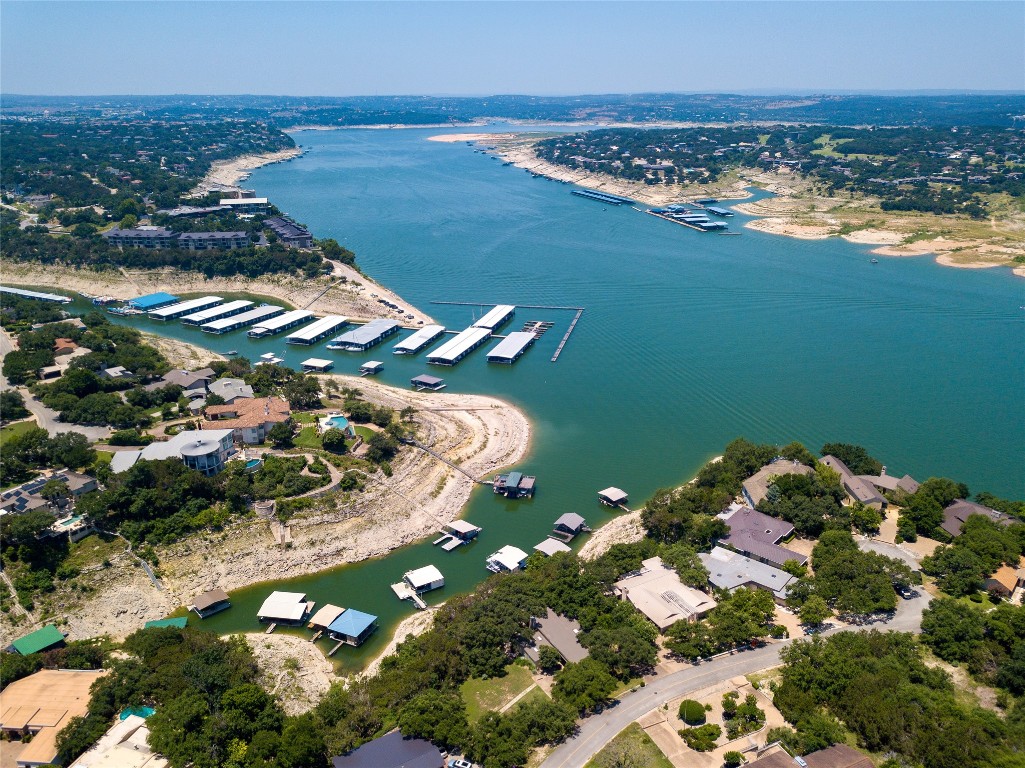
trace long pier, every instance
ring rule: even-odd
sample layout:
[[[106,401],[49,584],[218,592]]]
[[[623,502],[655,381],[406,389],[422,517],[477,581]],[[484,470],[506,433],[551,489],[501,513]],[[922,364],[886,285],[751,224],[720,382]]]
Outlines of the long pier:
[[[570,336],[574,329],[584,310],[582,307],[577,312],[568,329],[558,346],[550,362],[556,362],[564,347],[568,341]]]

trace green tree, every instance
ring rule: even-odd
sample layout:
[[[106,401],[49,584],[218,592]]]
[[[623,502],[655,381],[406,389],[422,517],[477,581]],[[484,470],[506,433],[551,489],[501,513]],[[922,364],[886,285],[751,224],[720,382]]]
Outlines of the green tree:
[[[591,711],[608,701],[610,694],[616,689],[616,681],[601,664],[591,658],[586,658],[579,662],[567,664],[555,677],[553,692],[555,699],[568,705],[581,714]]]
[[[539,661],[538,666],[541,671],[547,674],[553,674],[562,667],[563,661],[561,654],[552,647],[548,645],[541,645],[538,650]]]
[[[267,437],[275,448],[284,448],[291,447],[293,440],[293,435],[292,428],[289,424],[282,422],[273,425],[267,434]]]
[[[866,449],[862,446],[844,443],[826,443],[819,453],[824,456],[831,455],[841,460],[850,470],[854,475],[879,475],[883,467],[882,463],[870,455]]]
[[[0,393],[0,420],[4,423],[25,418],[31,414],[25,406],[25,402],[21,393],[13,389],[6,389]]]
[[[941,658],[949,662],[966,662],[983,640],[985,632],[985,622],[983,614],[978,610],[959,601],[947,598],[940,598],[932,601],[923,613],[922,622],[922,640]]]
[[[337,454],[343,454],[346,450],[346,436],[343,431],[335,428],[331,428],[324,432],[322,436],[322,443],[325,450]]]
[[[464,702],[459,694],[428,690],[410,699],[399,712],[398,723],[404,735],[425,738],[447,750],[463,747],[469,742],[469,726]]]
[[[811,595],[804,603],[800,609],[799,615],[802,623],[808,625],[817,626],[821,624],[832,615],[832,614],[825,600],[821,597],[817,595]]]
[[[679,706],[678,713],[679,718],[689,726],[696,726],[704,724],[706,720],[705,709],[701,703],[691,699],[684,699]]]

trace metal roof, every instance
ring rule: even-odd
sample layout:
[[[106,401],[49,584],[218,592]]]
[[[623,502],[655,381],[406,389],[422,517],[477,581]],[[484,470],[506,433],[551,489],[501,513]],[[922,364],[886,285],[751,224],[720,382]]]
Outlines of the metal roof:
[[[432,362],[439,362],[452,363],[456,362],[477,344],[491,336],[491,329],[475,326],[466,329],[427,355],[427,361]]]
[[[182,317],[182,323],[198,324],[197,325],[223,317],[230,313],[252,306],[255,302],[246,300],[234,300],[223,304],[205,309]]]
[[[721,589],[732,590],[750,584],[772,591],[779,598],[784,598],[790,585],[796,578],[790,574],[774,567],[717,546],[709,553],[700,553],[699,557],[710,573],[709,580],[713,585]]]
[[[331,360],[315,358],[309,358],[301,363],[301,366],[305,367],[320,368],[326,369],[331,367],[335,364]]]
[[[488,562],[494,562],[506,569],[511,571],[515,570],[521,566],[528,556],[526,552],[516,547],[510,545],[506,545],[499,550],[488,557]]]
[[[220,302],[223,300],[221,296],[207,296],[199,298],[191,299],[147,312],[149,316],[156,319],[161,319],[173,317],[181,315],[207,307]]]
[[[286,343],[291,343],[311,341],[322,335],[325,335],[330,333],[348,322],[348,317],[337,315],[328,315],[293,333],[289,334],[286,338]]]
[[[435,339],[445,331],[445,327],[441,325],[427,325],[417,331],[405,339],[397,343],[393,348],[394,351],[401,353],[413,353],[418,351]]]
[[[487,353],[487,357],[490,362],[492,359],[501,360],[514,360],[520,356],[535,340],[534,334],[530,332],[519,331],[510,333],[502,341]]]
[[[334,768],[437,768],[444,764],[444,756],[431,742],[418,738],[404,738],[399,729],[365,744],[345,755],[332,758]]]
[[[318,627],[327,627],[339,617],[346,609],[341,607],[330,604],[326,604],[315,613],[308,622],[312,625]]]
[[[127,302],[132,307],[145,311],[150,309],[157,308],[178,301],[178,297],[165,292],[157,292],[132,299]]]
[[[250,330],[255,331],[262,330],[268,333],[272,333],[287,327],[293,323],[297,323],[308,318],[314,317],[314,313],[308,310],[291,310],[277,317],[259,323]]]
[[[491,310],[473,324],[473,327],[485,328],[492,330],[499,326],[515,312],[515,305],[497,305]]]
[[[23,656],[42,651],[65,641],[64,635],[53,624],[49,624],[11,643],[16,651]]]
[[[554,524],[556,526],[564,526],[574,531],[579,529],[586,523],[585,518],[575,513],[565,513],[556,520]]]
[[[376,621],[378,617],[353,609],[347,609],[328,626],[329,631],[350,637],[357,637],[360,635]]]
[[[425,374],[421,374],[411,379],[411,383],[420,384],[427,386],[435,386],[443,382],[444,379]]]
[[[200,327],[206,332],[218,332],[244,326],[258,321],[270,316],[274,316],[282,312],[283,308],[278,306],[262,306],[234,316],[222,318],[205,324]]]
[[[534,547],[535,550],[549,556],[562,552],[572,552],[571,548],[560,541],[549,537]]]
[[[365,345],[373,342],[393,329],[399,327],[399,323],[389,319],[375,319],[358,328],[341,335],[332,341],[333,344],[340,344]]]
[[[73,300],[68,297],[59,295],[26,290],[3,286],[0,286],[0,292],[19,296],[26,298],[62,303],[69,303]]]
[[[418,569],[410,571],[404,574],[404,578],[414,589],[418,589],[439,581],[444,582],[444,576],[436,566],[432,565],[428,565]]]
[[[628,494],[624,491],[615,487],[610,487],[598,492],[598,495],[613,503],[618,503],[625,502],[628,498]]]
[[[300,621],[307,610],[306,593],[296,593],[280,591],[274,591],[266,598],[258,612],[258,617],[288,621]]]

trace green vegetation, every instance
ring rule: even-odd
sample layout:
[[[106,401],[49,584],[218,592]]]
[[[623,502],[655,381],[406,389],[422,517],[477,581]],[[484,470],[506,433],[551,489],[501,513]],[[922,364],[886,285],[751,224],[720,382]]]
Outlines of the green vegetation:
[[[19,420],[27,417],[31,414],[25,406],[25,402],[21,393],[15,390],[7,389],[0,393],[0,423],[6,423]]]
[[[691,699],[686,699],[679,704],[678,714],[679,718],[689,726],[696,726],[704,724],[706,720],[705,709],[701,703]]]
[[[666,632],[666,647],[679,657],[691,660],[710,656],[720,652],[747,645],[753,641],[770,633],[776,606],[771,595],[768,591],[740,589],[733,593],[718,595],[718,605],[701,621],[694,623],[680,621],[672,625]]]
[[[632,723],[622,731],[586,764],[585,768],[673,768],[673,765],[652,740],[637,723]]]
[[[700,752],[712,751],[716,746],[716,742],[722,734],[722,729],[719,725],[710,723],[694,728],[680,729],[679,734],[691,749]]]
[[[738,703],[739,694],[735,691],[729,691],[723,697],[722,701],[724,722],[726,726],[727,736],[730,741],[758,730],[765,724],[766,714],[757,706],[757,697],[753,694],[748,694],[742,703]]]
[[[20,483],[33,478],[42,468],[63,468],[77,469],[90,467],[96,459],[96,453],[90,446],[88,439],[83,435],[71,432],[59,433],[51,439],[46,431],[35,426],[34,422],[24,422],[28,426],[17,425],[19,429],[5,435],[3,445],[4,459],[0,467],[0,481],[5,485]]]
[[[470,723],[475,723],[488,711],[497,711],[506,704],[533,684],[529,670],[522,666],[510,663],[505,668],[502,676],[484,679],[476,678],[466,680],[459,689],[466,706],[467,716]]]
[[[996,523],[981,515],[971,515],[964,523],[960,534],[951,544],[939,547],[933,554],[923,559],[921,568],[925,574],[935,577],[940,588],[949,595],[958,597],[972,594],[982,589],[984,579],[1005,563],[1016,567],[1020,557],[1025,553],[1025,523],[1017,522],[1007,526]]]
[[[1025,718],[1018,704],[1005,719],[975,705],[960,702],[946,673],[923,662],[922,650],[910,634],[872,632],[866,633],[845,632],[831,637],[798,642],[782,651],[783,665],[782,680],[775,692],[774,703],[787,720],[796,725],[796,733],[774,728],[767,738],[782,738],[788,745],[817,746],[842,740],[844,726],[854,735],[859,746],[872,752],[891,752],[928,768],[1003,768],[1021,764],[1016,754],[1025,736]]]

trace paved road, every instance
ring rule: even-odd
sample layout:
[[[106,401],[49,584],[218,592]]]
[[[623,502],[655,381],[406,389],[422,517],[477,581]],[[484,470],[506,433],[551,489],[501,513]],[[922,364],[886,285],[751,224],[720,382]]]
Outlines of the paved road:
[[[882,555],[903,561],[915,570],[919,569],[921,557],[892,544],[877,540],[864,538],[859,536],[857,539],[859,548],[863,551],[875,552]]]
[[[793,641],[784,641],[756,649],[720,657],[660,678],[656,677],[647,679],[646,686],[621,697],[619,704],[599,715],[592,715],[583,721],[577,734],[558,747],[542,765],[546,768],[580,768],[628,725],[650,711],[674,699],[737,676],[750,674],[777,666],[780,662],[780,652]],[[922,612],[931,598],[923,592],[921,596],[913,600],[901,602],[893,619],[862,627],[852,627],[856,632],[874,628],[915,632],[920,632]],[[825,634],[831,634],[842,630],[836,629]]]

